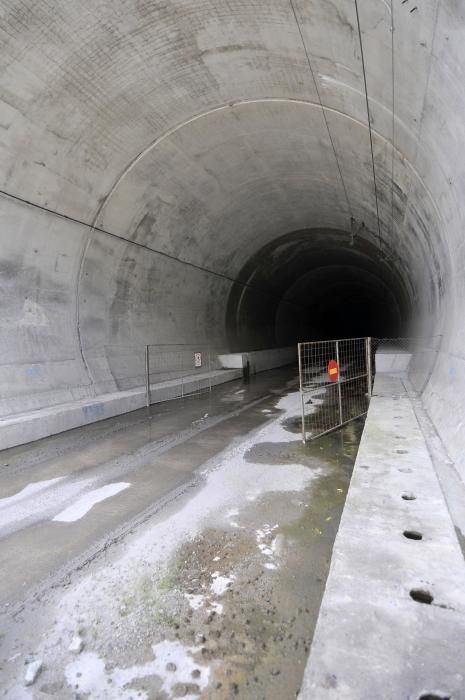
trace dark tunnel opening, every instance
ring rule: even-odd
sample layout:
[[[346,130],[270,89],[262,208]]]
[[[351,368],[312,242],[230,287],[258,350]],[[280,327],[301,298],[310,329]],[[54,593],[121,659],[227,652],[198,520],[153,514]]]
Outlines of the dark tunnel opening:
[[[385,258],[370,240],[360,237],[354,241],[348,232],[313,229],[286,234],[263,248],[251,258],[241,272],[239,280],[230,293],[227,310],[228,339],[231,349],[236,351],[288,345],[305,340],[366,336],[381,337],[399,337],[407,334],[412,311],[412,293],[406,271]]]

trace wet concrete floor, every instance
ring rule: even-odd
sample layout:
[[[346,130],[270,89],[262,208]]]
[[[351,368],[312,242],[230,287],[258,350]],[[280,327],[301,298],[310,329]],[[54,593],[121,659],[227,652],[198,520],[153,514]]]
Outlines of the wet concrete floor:
[[[45,458],[35,463],[33,445],[22,450],[28,467],[21,466],[21,448],[8,451],[16,494],[38,466],[40,480],[63,474],[63,460],[73,475],[101,467],[107,481],[125,480],[131,487],[93,507],[83,518],[71,523],[52,522],[50,515],[77,496],[57,498],[54,507],[44,506],[35,519],[22,528],[21,523],[0,542],[0,556],[12,567],[1,587],[4,597],[10,596],[1,623],[4,637],[0,657],[1,688],[7,698],[158,698],[293,698],[298,693],[328,572],[334,542],[363,426],[361,419],[304,447],[299,432],[299,401],[294,373],[284,370],[259,375],[250,385],[235,382],[203,397],[152,408],[152,415],[134,414],[91,429],[85,465],[78,465],[81,430],[37,446]],[[43,582],[35,597],[18,595],[18,580],[24,578],[32,586],[48,567],[62,567],[62,574]],[[42,662],[35,684],[24,686],[29,662]],[[134,454],[143,444],[149,434],[157,448],[134,458]],[[24,573],[11,565],[22,542],[25,551],[19,554]],[[118,454],[127,431],[132,453]],[[101,462],[91,465],[91,455],[100,452]],[[77,638],[78,654],[69,648]]]

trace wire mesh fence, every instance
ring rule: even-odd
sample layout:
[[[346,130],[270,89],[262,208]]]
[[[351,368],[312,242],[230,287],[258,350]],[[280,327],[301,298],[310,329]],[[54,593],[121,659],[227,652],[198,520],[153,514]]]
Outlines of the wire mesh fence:
[[[442,336],[438,335],[426,338],[416,337],[392,338],[361,338],[318,341],[298,344],[301,398],[302,402],[302,441],[312,440],[353,420],[366,414],[373,389],[373,380],[376,374],[399,375],[408,380],[409,394],[421,395],[432,374],[440,348]],[[383,387],[389,392],[392,384],[384,380],[375,383],[375,393],[383,393]]]
[[[211,391],[212,385],[212,371],[220,368],[217,351],[214,352],[210,346],[198,344],[169,344],[167,345],[147,345],[145,351],[145,373],[147,405],[151,404],[156,391],[156,401],[180,398]]]
[[[308,440],[313,440],[343,425],[348,422],[366,414],[372,385],[371,369],[372,355],[370,339],[365,338],[317,341],[298,344],[300,387],[302,406],[302,437],[304,444]]]

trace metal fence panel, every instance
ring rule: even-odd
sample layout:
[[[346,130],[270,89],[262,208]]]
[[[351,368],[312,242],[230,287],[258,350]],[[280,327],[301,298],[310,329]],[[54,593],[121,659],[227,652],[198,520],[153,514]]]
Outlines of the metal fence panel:
[[[147,405],[151,404],[156,397],[156,402],[172,399],[180,398],[210,391],[212,387],[212,371],[220,368],[217,352],[213,352],[209,346],[198,344],[169,344],[165,345],[146,345],[145,364]]]
[[[370,338],[352,338],[299,343],[298,348],[300,387],[302,406],[302,438],[304,443],[308,440],[312,440],[337,428],[348,422],[366,414],[371,390],[371,372],[372,360]]]

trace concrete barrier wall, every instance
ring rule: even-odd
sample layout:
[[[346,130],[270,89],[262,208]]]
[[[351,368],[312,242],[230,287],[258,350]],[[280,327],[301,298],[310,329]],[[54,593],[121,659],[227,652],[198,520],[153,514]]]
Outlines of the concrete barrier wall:
[[[87,424],[109,418],[142,408],[146,405],[146,386],[124,391],[101,394],[92,399],[79,400],[60,404],[25,413],[16,414],[0,418],[0,449],[5,449],[36,440]],[[183,388],[185,396],[191,391],[195,392],[242,377],[242,370],[235,369],[213,371],[202,376],[197,375],[190,380],[184,377]],[[180,397],[180,381],[171,380],[151,387],[151,402],[155,403]]]
[[[290,364],[297,361],[297,349],[294,345],[290,347],[287,347],[253,352],[247,353],[251,373],[256,373],[278,367]]]
[[[271,349],[241,353],[222,354],[218,356],[220,363],[223,368],[246,368],[248,363],[250,373],[252,374],[287,365],[297,361],[297,351],[296,346],[290,346],[288,347]]]

